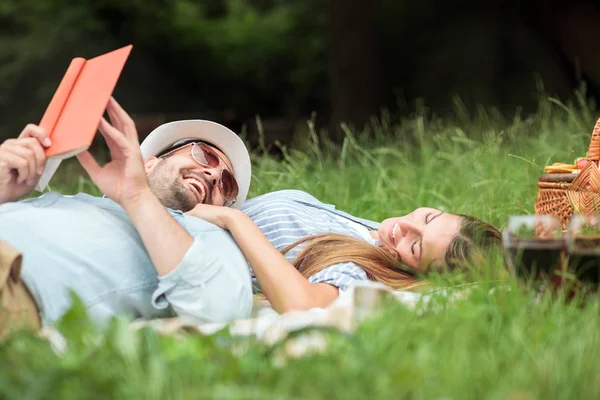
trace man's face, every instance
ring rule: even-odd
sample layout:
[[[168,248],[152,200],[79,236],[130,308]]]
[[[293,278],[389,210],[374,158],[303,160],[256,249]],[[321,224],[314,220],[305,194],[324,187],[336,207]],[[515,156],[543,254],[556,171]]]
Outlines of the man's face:
[[[152,157],[146,160],[145,164],[150,188],[165,207],[186,212],[190,210],[199,203],[221,206],[225,205],[226,200],[221,190],[222,169],[228,169],[233,175],[233,169],[229,160],[221,151],[213,146],[210,147],[218,154],[220,161],[219,166],[213,167],[200,165],[192,156],[192,144],[180,148],[166,156],[158,158]]]

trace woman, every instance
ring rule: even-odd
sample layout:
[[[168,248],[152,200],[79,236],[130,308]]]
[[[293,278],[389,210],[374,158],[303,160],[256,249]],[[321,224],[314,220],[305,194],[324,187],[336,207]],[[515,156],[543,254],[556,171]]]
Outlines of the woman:
[[[416,277],[418,273],[447,268],[453,269],[465,263],[472,262],[476,253],[501,242],[501,235],[496,228],[472,217],[451,214],[431,208],[420,208],[405,216],[387,219],[379,223],[355,217],[319,200],[305,192],[294,190],[286,190],[270,193],[245,201],[241,211],[229,208],[198,205],[189,213],[230,231],[247,259],[263,292],[275,310],[280,312],[326,306],[336,298],[340,290],[345,290],[353,281],[370,279],[384,283],[395,289],[412,289],[424,283]]]

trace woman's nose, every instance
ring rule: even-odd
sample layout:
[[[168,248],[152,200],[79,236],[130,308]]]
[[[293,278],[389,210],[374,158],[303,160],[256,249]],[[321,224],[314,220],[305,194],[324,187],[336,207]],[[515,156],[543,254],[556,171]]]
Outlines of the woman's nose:
[[[402,220],[398,222],[401,230],[404,234],[406,234],[410,232],[416,234],[421,235],[423,234],[423,230],[422,226],[411,221],[402,221]]]

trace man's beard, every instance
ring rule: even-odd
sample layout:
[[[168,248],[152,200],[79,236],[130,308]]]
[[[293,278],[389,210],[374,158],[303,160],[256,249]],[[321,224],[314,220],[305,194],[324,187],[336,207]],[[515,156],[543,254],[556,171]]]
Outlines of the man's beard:
[[[190,211],[198,202],[196,196],[190,189],[183,185],[180,179],[180,175],[166,160],[162,160],[149,172],[148,177],[149,187],[159,200],[164,206],[174,210],[179,210],[183,212]],[[211,187],[207,182],[209,193],[207,193],[205,199],[210,199]]]

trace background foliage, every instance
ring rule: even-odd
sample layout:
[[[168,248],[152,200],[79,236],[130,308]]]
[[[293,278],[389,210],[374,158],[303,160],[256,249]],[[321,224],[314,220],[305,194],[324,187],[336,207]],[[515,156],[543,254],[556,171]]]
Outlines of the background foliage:
[[[238,130],[244,125],[255,140],[256,132],[255,115],[263,117],[267,140],[289,141],[297,124],[316,110],[318,126],[337,126],[337,122],[363,123],[383,108],[407,116],[424,104],[440,116],[452,116],[455,96],[460,97],[468,110],[475,111],[477,106],[495,107],[509,117],[518,109],[534,113],[540,91],[567,100],[581,80],[588,83],[588,96],[595,96],[600,82],[600,63],[591,38],[599,36],[600,12],[592,0],[571,1],[513,0],[439,2],[435,0],[346,0],[174,0],[82,1],[4,0],[0,7],[0,137],[14,136],[26,123],[38,121],[70,60],[76,56],[91,57],[133,42],[134,50],[116,90],[116,96],[138,120],[143,134],[161,122],[187,116],[212,118]]]

